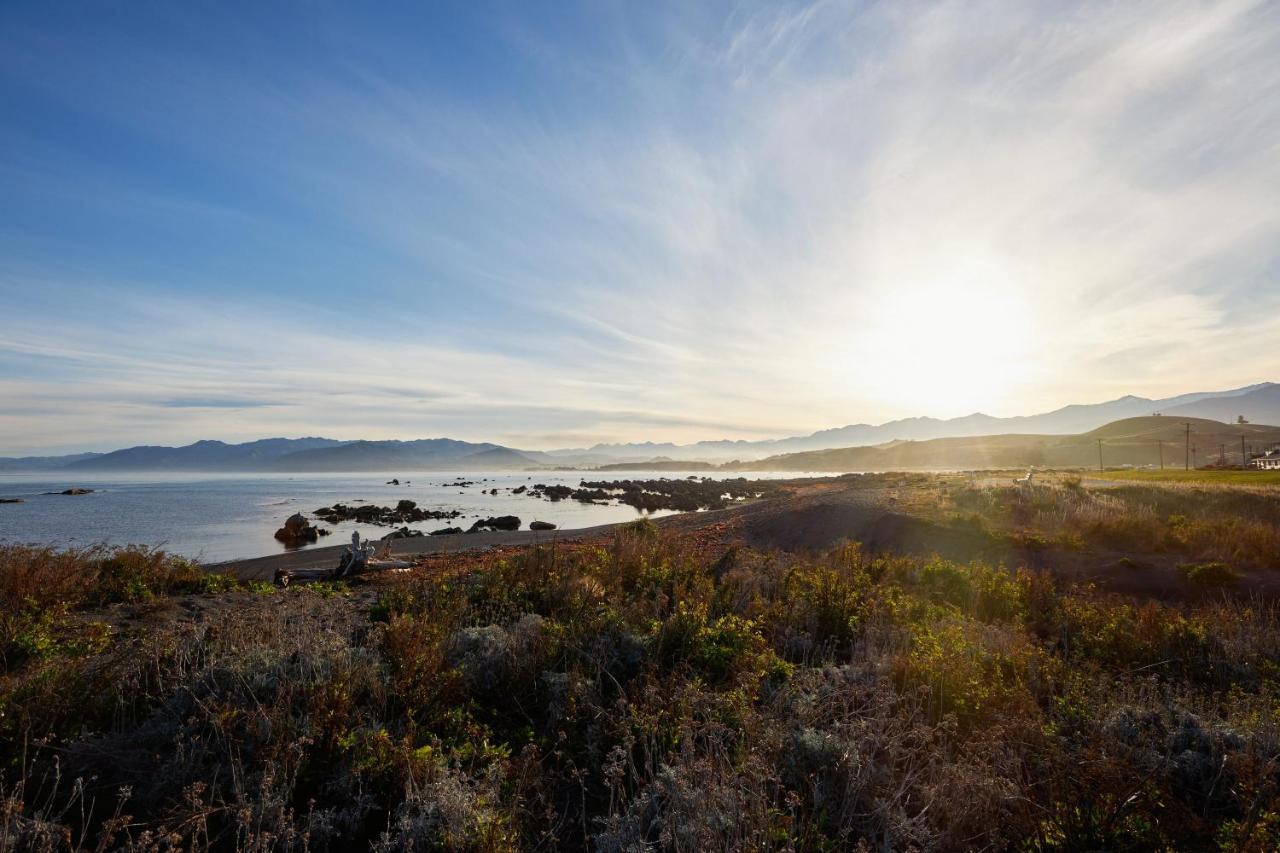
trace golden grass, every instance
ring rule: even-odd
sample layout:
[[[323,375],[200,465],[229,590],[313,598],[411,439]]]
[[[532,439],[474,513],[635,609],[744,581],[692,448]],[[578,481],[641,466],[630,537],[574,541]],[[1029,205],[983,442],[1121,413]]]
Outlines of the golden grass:
[[[1101,479],[1125,482],[1150,483],[1187,483],[1203,485],[1252,486],[1272,487],[1280,486],[1280,471],[1234,470],[1187,470],[1167,468],[1163,470],[1119,470],[1088,473],[1084,475],[1092,479]]]

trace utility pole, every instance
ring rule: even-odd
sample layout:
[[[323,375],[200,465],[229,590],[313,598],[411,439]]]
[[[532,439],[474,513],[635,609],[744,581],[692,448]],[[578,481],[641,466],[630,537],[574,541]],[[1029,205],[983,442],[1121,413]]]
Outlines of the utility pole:
[[[1190,423],[1184,423],[1185,432],[1184,455],[1184,470],[1190,470],[1190,445],[1189,440],[1191,425]]]
[[[1163,447],[1163,440],[1157,442],[1159,454],[1160,470],[1164,470]]]
[[[1102,444],[1102,439],[1097,439],[1098,448],[1099,470],[1100,472],[1104,471],[1103,463]]]
[[[1195,467],[1198,468],[1197,455],[1198,448],[1195,446],[1190,447],[1191,457],[1191,467]]]
[[[1242,459],[1241,464],[1242,468],[1247,468],[1248,462],[1245,447],[1245,437],[1243,433],[1241,436],[1241,451]]]

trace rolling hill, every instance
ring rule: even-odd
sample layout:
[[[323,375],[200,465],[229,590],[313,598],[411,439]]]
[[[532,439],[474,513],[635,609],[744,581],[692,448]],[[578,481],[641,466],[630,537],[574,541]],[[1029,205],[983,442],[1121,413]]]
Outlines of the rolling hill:
[[[596,462],[643,461],[660,455],[669,459],[725,461],[735,459],[747,460],[785,453],[877,445],[897,440],[920,441],[939,438],[1026,434],[1045,435],[1079,434],[1121,419],[1145,416],[1159,413],[1233,421],[1239,413],[1255,423],[1280,423],[1280,383],[1263,383],[1222,391],[1197,392],[1155,399],[1129,395],[1101,403],[1068,405],[1049,412],[1027,416],[997,417],[979,413],[948,419],[912,417],[874,425],[864,423],[817,431],[809,435],[758,441],[705,441],[684,445],[665,443],[600,444],[592,447],[550,452],[555,456],[576,456]]]
[[[1207,419],[1148,416],[1122,419],[1076,435],[1031,434],[941,438],[922,441],[900,441],[878,446],[841,448],[779,455],[734,467],[744,470],[785,470],[835,472],[878,471],[900,469],[970,469],[1042,466],[1059,467],[1096,467],[1100,448],[1104,466],[1154,466],[1181,467],[1189,444],[1199,465],[1215,461],[1224,453],[1228,464],[1240,464],[1242,438],[1247,449],[1256,452],[1280,444],[1280,427],[1253,424],[1237,425]],[[1188,443],[1186,424],[1191,424]]]

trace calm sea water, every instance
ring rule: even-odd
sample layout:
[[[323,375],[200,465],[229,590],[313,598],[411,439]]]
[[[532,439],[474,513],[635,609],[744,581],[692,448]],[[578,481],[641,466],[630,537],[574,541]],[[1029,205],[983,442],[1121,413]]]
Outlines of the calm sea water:
[[[75,546],[101,543],[158,546],[205,562],[260,556],[286,550],[272,535],[289,515],[339,503],[365,502],[394,506],[399,499],[411,499],[424,509],[460,510],[464,516],[454,521],[426,521],[409,526],[427,531],[446,526],[468,527],[475,518],[502,515],[518,515],[525,529],[532,520],[549,521],[566,530],[635,519],[641,513],[625,505],[596,506],[569,500],[554,503],[508,492],[516,486],[540,483],[577,486],[582,479],[640,479],[688,476],[677,472],[572,472],[463,474],[435,472],[408,474],[261,475],[188,473],[87,475],[44,472],[37,474],[0,474],[0,497],[22,497],[24,504],[0,504],[0,541]],[[386,534],[390,528],[348,522],[329,527],[335,534],[321,538],[315,547],[347,542],[353,529],[372,539]],[[95,489],[91,495],[71,496],[44,493],[79,487]],[[752,478],[793,477],[794,473],[751,473]],[[477,484],[463,489],[447,485],[463,479]],[[698,476],[729,477],[737,475],[699,472]],[[402,480],[400,487],[386,484],[393,476]],[[498,495],[483,493],[497,487]]]

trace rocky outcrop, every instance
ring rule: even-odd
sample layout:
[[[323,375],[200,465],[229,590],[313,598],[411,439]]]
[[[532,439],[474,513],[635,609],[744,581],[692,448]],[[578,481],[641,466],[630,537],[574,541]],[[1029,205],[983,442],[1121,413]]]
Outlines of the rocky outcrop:
[[[387,526],[402,526],[406,524],[428,520],[447,520],[460,517],[462,513],[457,510],[423,510],[412,500],[400,500],[395,507],[388,507],[373,505],[350,506],[345,504],[336,504],[331,507],[322,507],[312,512],[316,517],[327,523],[334,524],[345,521],[354,521],[367,524]]]
[[[540,531],[555,530],[557,525],[549,522],[534,520],[536,521],[531,522],[529,526],[530,530]]]
[[[482,530],[493,530],[514,531],[519,529],[521,525],[521,520],[515,516],[499,516],[476,521],[469,530],[468,532],[476,532]]]
[[[422,537],[426,535],[423,531],[409,528],[406,526],[387,534],[381,538],[393,540],[398,539]]]
[[[434,536],[441,535],[461,534],[465,531],[459,527],[446,527],[431,531],[430,535]]]
[[[301,514],[294,514],[287,519],[282,527],[275,532],[274,537],[288,546],[295,547],[316,542],[321,533]]]

